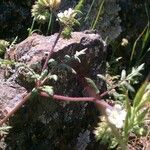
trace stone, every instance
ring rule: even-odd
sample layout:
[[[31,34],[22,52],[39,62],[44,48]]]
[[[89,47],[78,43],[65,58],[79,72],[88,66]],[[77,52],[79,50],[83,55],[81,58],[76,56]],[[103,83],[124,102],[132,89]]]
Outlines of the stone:
[[[79,138],[80,132],[87,131],[91,134],[94,127],[98,120],[98,112],[93,104],[86,102],[66,102],[56,101],[50,98],[44,98],[38,95],[31,96],[31,98],[9,121],[10,125],[13,126],[10,133],[7,135],[6,140],[8,144],[6,148],[21,147],[27,149],[31,144],[33,148],[44,149],[49,149],[49,147],[54,147],[51,149],[56,149],[62,147],[65,149],[75,148],[77,144],[76,142]],[[52,74],[58,75],[58,81],[49,81],[45,83],[54,87],[54,93],[60,95],[76,97],[89,96],[85,92],[84,86],[86,86],[82,82],[80,77],[86,77],[90,78],[95,81],[96,85],[99,87],[100,91],[105,91],[105,83],[99,79],[97,79],[97,74],[105,75],[106,65],[106,46],[100,35],[96,33],[88,32],[72,32],[72,39],[64,39],[61,37],[57,43],[51,58],[55,59],[60,66],[66,62],[65,57],[67,55],[73,57],[76,53],[84,50],[85,54],[79,56],[80,61],[74,61],[70,63],[67,62],[67,65],[75,70],[76,74],[71,72],[66,69],[62,69],[59,67],[55,69],[49,66],[48,69]],[[42,35],[34,34],[15,46],[14,49],[8,50],[5,57],[16,61],[20,63],[24,63],[28,66],[32,68],[36,73],[40,73],[41,70],[47,55],[51,50],[53,44],[58,34],[59,33],[46,37]],[[31,91],[35,84],[32,85],[26,81],[22,83],[23,77],[19,79],[21,71],[20,73],[17,66],[15,73],[10,78],[18,85],[24,88],[28,91]],[[27,141],[30,139],[29,144]],[[22,75],[26,76],[25,74]]]

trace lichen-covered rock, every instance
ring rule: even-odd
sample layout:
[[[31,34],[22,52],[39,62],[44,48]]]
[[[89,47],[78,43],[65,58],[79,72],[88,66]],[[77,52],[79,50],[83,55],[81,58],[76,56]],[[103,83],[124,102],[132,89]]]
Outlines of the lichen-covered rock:
[[[6,114],[8,114],[11,110],[13,108],[18,104],[22,97],[21,96],[26,92],[25,88],[22,87],[14,82],[8,81],[10,80],[5,80],[4,75],[4,70],[0,68],[0,90],[1,88],[0,93],[0,120],[4,118]]]
[[[105,74],[105,68],[106,50],[106,46],[100,35],[87,31],[84,32],[73,32],[72,34],[72,38],[68,39],[64,39],[61,37],[55,47],[52,57],[53,58],[60,63],[64,62],[65,60],[64,56],[69,55],[70,57],[75,55],[75,53],[80,51],[84,49],[86,49],[85,53],[87,54],[81,56],[81,63],[76,63],[70,64],[75,70],[80,75],[96,79],[96,74]],[[21,62],[26,64],[32,68],[37,72],[41,72],[43,64],[45,60],[45,55],[49,53],[58,34],[57,33],[55,34],[47,37],[40,35],[35,34],[29,37],[22,42],[16,45],[17,46],[13,49],[8,50],[7,54],[7,58],[14,60],[18,62]],[[57,88],[56,92],[59,91],[59,94],[71,95],[70,92],[66,93],[62,89],[62,88],[67,90],[72,90],[72,92],[77,92],[76,89],[70,89],[71,84],[73,88],[75,86],[80,87],[77,82],[73,83],[76,79],[76,75],[75,74],[69,75],[69,76],[71,80],[72,81],[68,80],[68,74],[64,73],[64,70],[63,72],[63,76],[58,74],[61,74],[60,68],[58,68],[57,71],[53,71],[53,74],[57,74],[60,77],[59,84],[62,85],[58,91],[59,87],[55,82],[55,85]],[[102,88],[102,82],[97,81],[97,85],[101,90]],[[68,82],[70,86],[68,88]]]
[[[100,15],[98,20],[97,21],[96,29],[98,30],[104,40],[107,39],[108,44],[109,43],[114,40],[119,36],[122,31],[120,23],[121,23],[121,20],[119,16],[119,12],[121,9],[119,5],[116,0],[105,0],[104,3],[103,8]],[[92,27],[93,24],[96,19],[97,14],[98,16],[98,11],[99,11],[102,0],[96,0],[94,4],[93,2],[93,7],[92,7],[90,12],[88,17],[84,23],[84,24],[83,28]],[[86,17],[87,13],[87,10],[90,10],[91,4],[92,4],[92,0],[91,1],[91,3],[89,3],[85,4],[85,9],[83,10]]]
[[[56,101],[50,98],[44,98],[37,95],[33,95],[29,101],[11,118],[10,123],[13,127],[9,134],[6,138],[7,148],[16,149],[14,148],[29,149],[55,149],[68,149],[75,148],[78,146],[84,147],[91,143],[90,136],[91,132],[97,121],[97,117],[98,113],[94,105],[89,103],[83,102],[78,103],[76,102],[64,102]],[[52,69],[49,65],[49,72],[58,75],[58,81],[53,81],[55,82],[48,81],[47,84],[52,85],[56,94],[61,94],[61,95],[82,97],[85,93],[84,86],[80,80],[80,76],[83,76],[91,78],[94,80],[101,91],[105,90],[104,82],[97,79],[96,74],[105,74],[106,54],[106,49],[105,44],[100,35],[92,32],[87,31],[85,32],[74,32],[71,39],[64,39],[61,37],[56,45],[52,58],[56,60],[58,64],[64,64],[66,55],[71,57],[75,55],[77,51],[79,52],[85,49],[85,54],[80,57],[80,61],[76,63],[76,62],[66,64],[74,69],[78,73],[76,74],[64,69]],[[30,67],[33,68],[36,73],[40,72],[47,53],[51,50],[53,44],[58,34],[54,34],[54,35],[47,37],[40,35],[33,35],[29,37],[21,43],[17,44],[15,48],[7,51],[7,58],[13,59],[19,62],[23,62]],[[27,86],[28,83],[24,84],[19,76],[18,68],[16,68],[15,75],[11,77],[13,79],[30,91],[32,86],[30,84]],[[89,136],[87,143],[80,144],[78,140],[79,140],[79,136],[82,131],[88,131]],[[85,136],[81,137],[84,138]]]

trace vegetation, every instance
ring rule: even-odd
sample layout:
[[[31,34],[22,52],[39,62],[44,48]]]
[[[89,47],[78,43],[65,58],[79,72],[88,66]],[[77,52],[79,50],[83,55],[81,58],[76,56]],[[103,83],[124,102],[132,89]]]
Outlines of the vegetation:
[[[110,1],[108,0],[92,0],[88,2],[85,0],[80,0],[73,5],[72,8],[66,8],[63,1],[61,5],[61,0],[38,0],[33,3],[31,0],[21,2],[9,2],[14,4],[14,8],[10,6],[13,12],[18,10],[14,9],[20,5],[24,5],[31,9],[32,22],[30,29],[25,26],[26,30],[26,35],[30,36],[34,33],[42,34],[46,36],[52,34],[56,31],[59,32],[54,42],[50,52],[48,53],[41,70],[37,72],[24,63],[9,60],[5,57],[7,50],[13,48],[17,40],[15,33],[7,36],[10,32],[16,32],[17,28],[12,27],[7,34],[6,27],[2,27],[3,23],[0,23],[0,27],[4,29],[0,33],[5,40],[0,40],[0,67],[6,70],[9,68],[16,68],[17,71],[22,68],[27,70],[28,77],[26,79],[29,83],[33,83],[34,87],[29,91],[24,98],[21,106],[16,108],[2,119],[1,118],[0,137],[7,136],[13,127],[10,127],[7,121],[28,99],[35,96],[39,96],[48,98],[52,101],[53,99],[68,102],[72,101],[76,103],[89,102],[94,103],[97,107],[99,112],[100,120],[93,130],[95,138],[92,142],[88,140],[84,137],[80,138],[81,134],[78,138],[78,142],[83,140],[84,149],[88,148],[88,143],[97,141],[108,149],[120,149],[124,150],[131,149],[137,149],[146,147],[143,141],[138,147],[132,138],[133,134],[135,139],[142,139],[143,136],[147,143],[150,136],[150,128],[148,123],[150,110],[150,77],[149,73],[150,63],[150,47],[149,43],[150,37],[150,6],[148,1],[136,2],[117,1],[115,0]],[[81,64],[81,56],[86,54],[86,50],[84,49],[71,56],[67,55],[63,59],[63,63],[60,63],[50,57],[54,54],[54,49],[58,41],[61,36],[66,39],[70,39],[73,31],[78,30],[80,31],[85,29],[96,30],[101,34],[107,48],[106,75],[98,74],[96,75],[98,79],[104,81],[107,87],[107,90],[101,93],[94,79],[85,76],[83,79],[89,89],[88,97],[71,97],[67,95],[61,95],[55,94],[54,86],[47,84],[47,80],[58,82],[59,80],[59,74],[53,74],[53,70],[66,70],[77,76],[79,75],[75,70],[67,64],[75,61]],[[135,29],[139,22],[133,14],[128,14],[128,8],[132,7],[134,12],[141,13],[144,17],[140,26],[142,30]],[[19,8],[18,11],[22,13],[20,17],[20,26],[24,18],[23,10]],[[3,1],[0,7],[8,6],[9,4]],[[135,19],[135,24],[133,25],[130,19],[130,17]],[[24,35],[19,35],[19,40],[24,39]],[[7,17],[7,9],[2,13]],[[95,145],[94,149],[98,149]],[[124,10],[124,5],[127,8]],[[127,32],[130,31],[131,35]],[[85,10],[89,8],[87,12]],[[89,134],[86,131],[84,133]]]

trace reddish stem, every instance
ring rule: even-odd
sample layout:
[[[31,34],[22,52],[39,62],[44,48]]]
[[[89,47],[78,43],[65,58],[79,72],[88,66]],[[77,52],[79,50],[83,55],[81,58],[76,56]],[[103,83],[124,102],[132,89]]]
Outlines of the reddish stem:
[[[118,88],[118,85],[114,85],[113,87],[106,91],[100,94],[99,97],[102,98],[108,94],[109,94],[109,92],[116,88],[117,86]]]
[[[55,95],[51,96],[44,92],[40,92],[40,95],[44,97],[48,97],[49,98],[50,97],[57,100],[66,101],[71,101],[78,102],[85,101],[92,102],[96,101],[96,98],[92,97],[71,97],[59,95]]]
[[[61,35],[62,31],[62,29],[60,29],[60,30],[53,45],[50,51],[49,52],[48,56],[47,56],[46,60],[42,69],[42,72],[47,68],[48,62],[50,58],[54,51],[54,49]]]
[[[52,98],[57,100],[66,101],[81,102],[81,101],[84,102],[93,102],[101,107],[105,108],[104,109],[108,107],[109,108],[111,108],[111,106],[107,103],[103,100],[105,99],[97,99],[94,97],[72,97],[57,95],[53,95],[53,97]]]
[[[111,108],[112,107],[103,100],[104,99],[98,99],[94,97],[71,97],[59,95],[55,95],[51,96],[44,92],[41,92],[40,95],[46,97],[50,97],[57,100],[66,101],[81,102],[81,101],[83,102],[87,101],[85,102],[94,102],[97,106],[99,110],[103,110],[107,108]],[[25,96],[24,96],[22,100],[20,100],[20,102],[7,114],[6,115],[0,122],[0,126],[1,125],[5,122],[6,122],[8,118],[10,118],[21,106],[30,98],[31,94],[31,92],[29,93]],[[100,95],[104,96],[108,91],[105,92]]]
[[[44,92],[41,92],[40,95],[44,97],[52,98],[58,100],[65,101],[80,102],[93,102],[97,105],[99,106],[97,107],[100,107],[104,109],[109,108],[113,108],[111,106],[102,99],[97,99],[94,97],[71,97],[59,95],[55,95],[51,96]]]

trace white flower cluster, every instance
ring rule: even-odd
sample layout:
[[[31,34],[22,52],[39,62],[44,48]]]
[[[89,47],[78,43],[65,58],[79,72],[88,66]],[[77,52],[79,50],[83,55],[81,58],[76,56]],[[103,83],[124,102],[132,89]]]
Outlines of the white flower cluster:
[[[66,24],[67,22],[65,21],[70,21],[68,20],[75,17],[77,13],[75,12],[76,11],[71,8],[67,9],[69,10],[66,10],[63,12],[58,13],[57,16],[62,23]]]
[[[122,108],[119,104],[117,104],[111,109],[107,108],[106,111],[106,113],[108,117],[108,121],[112,124],[116,126],[116,128],[122,128],[124,123],[124,121],[126,117],[127,112],[123,109]]]

